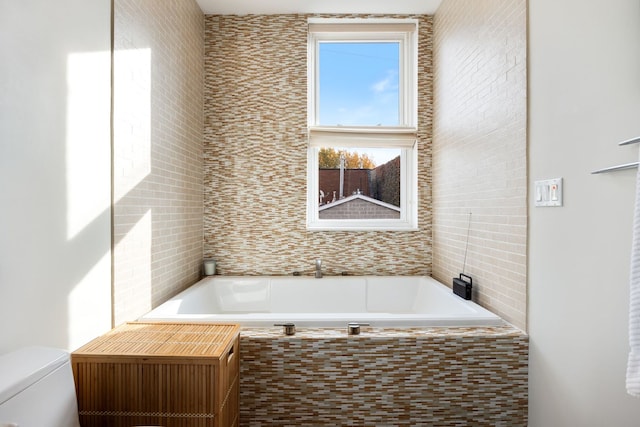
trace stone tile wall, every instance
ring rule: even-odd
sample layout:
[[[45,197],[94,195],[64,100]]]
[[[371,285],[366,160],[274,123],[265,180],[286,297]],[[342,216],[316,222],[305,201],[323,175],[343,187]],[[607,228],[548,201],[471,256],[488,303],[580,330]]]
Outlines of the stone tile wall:
[[[295,336],[286,336],[277,328],[242,329],[240,346],[241,364],[240,409],[241,425],[258,427],[306,425],[321,426],[526,426],[528,414],[528,336],[515,328],[506,326],[487,328],[381,329],[364,327],[360,336],[348,336],[345,329],[299,329]]]
[[[114,0],[113,171],[113,209],[114,249],[113,253],[114,303],[113,311],[115,324],[134,319],[198,279],[201,273],[203,216],[202,187],[203,69],[204,17],[195,0]]]
[[[431,271],[430,146],[431,132],[431,16],[415,16],[419,21],[419,141],[418,146],[419,232],[310,232],[306,230],[307,100],[307,15],[268,15],[222,16],[207,15],[206,19],[205,54],[205,158],[204,162],[205,208],[205,257],[216,258],[219,275],[291,274],[294,270],[312,274],[315,259],[322,259],[328,275],[346,271],[353,274],[400,275],[429,275]]]
[[[521,328],[526,330],[527,277],[527,131],[526,0],[444,0],[434,17],[434,75],[433,194],[433,276],[447,284],[462,271],[466,252],[466,273],[474,277],[474,300]],[[470,212],[471,216],[468,254],[465,249]]]

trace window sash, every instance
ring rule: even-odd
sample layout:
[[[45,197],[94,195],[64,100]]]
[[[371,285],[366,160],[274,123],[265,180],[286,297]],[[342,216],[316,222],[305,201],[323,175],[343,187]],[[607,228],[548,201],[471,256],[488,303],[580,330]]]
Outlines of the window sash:
[[[318,204],[319,177],[318,168],[318,155],[320,147],[309,147],[308,152],[308,169],[307,184],[308,188],[307,207],[307,229],[315,231],[352,231],[375,230],[406,231],[417,231],[417,178],[417,152],[416,148],[402,148],[400,157],[401,185],[400,192],[401,214],[399,219],[360,219],[356,220],[342,219],[320,219]]]
[[[326,20],[321,18],[313,19],[309,19],[308,107],[308,135],[307,188],[308,192],[307,217],[307,229],[321,231],[345,231],[378,230],[417,231],[417,121],[417,20],[373,19]],[[319,69],[318,59],[320,42],[400,42],[400,64],[399,77],[400,91],[399,126],[321,126],[318,122],[319,100],[318,93]],[[319,219],[318,198],[319,179],[318,166],[318,153],[320,147],[338,147],[401,148],[401,187],[400,191],[401,211],[401,219]]]
[[[309,50],[308,79],[310,83],[308,94],[308,124],[310,128],[319,127],[319,46],[321,42],[400,42],[399,99],[399,128],[415,128],[417,121],[417,20],[390,20],[386,19],[376,20],[367,19],[325,20],[321,19],[315,20],[309,19]],[[374,127],[361,126],[362,132],[370,132]]]

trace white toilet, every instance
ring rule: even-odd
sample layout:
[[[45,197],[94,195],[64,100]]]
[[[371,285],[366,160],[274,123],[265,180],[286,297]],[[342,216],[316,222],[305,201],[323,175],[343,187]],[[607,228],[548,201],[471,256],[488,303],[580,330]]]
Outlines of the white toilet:
[[[79,421],[75,389],[69,354],[62,350],[45,347],[28,347],[0,356],[0,427],[80,427]]]

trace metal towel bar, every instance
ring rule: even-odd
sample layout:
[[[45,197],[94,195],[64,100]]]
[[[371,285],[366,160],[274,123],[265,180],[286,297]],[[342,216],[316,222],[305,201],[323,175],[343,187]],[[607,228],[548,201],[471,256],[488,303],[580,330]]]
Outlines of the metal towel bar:
[[[615,166],[605,168],[590,172],[592,173],[590,174],[598,174],[611,172],[629,169],[636,168],[639,166],[640,162],[633,162],[631,163],[623,164]]]
[[[618,143],[619,146],[629,145],[633,144],[640,143],[640,136]]]
[[[632,162],[629,163],[618,165],[597,170],[591,172],[591,174],[598,174],[611,172],[624,170],[636,168],[639,166],[640,162]],[[632,138],[628,140],[622,141],[617,145],[622,146],[640,143],[640,136],[638,137]]]

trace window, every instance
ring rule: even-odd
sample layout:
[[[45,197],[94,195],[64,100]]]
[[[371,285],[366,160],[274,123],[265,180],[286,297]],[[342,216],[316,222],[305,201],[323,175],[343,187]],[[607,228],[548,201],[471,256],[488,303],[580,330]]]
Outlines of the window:
[[[309,136],[308,160],[307,227],[312,230],[417,230],[417,161],[416,138],[417,114],[417,23],[412,20],[341,20],[311,19],[309,23],[309,71],[308,114]]]

